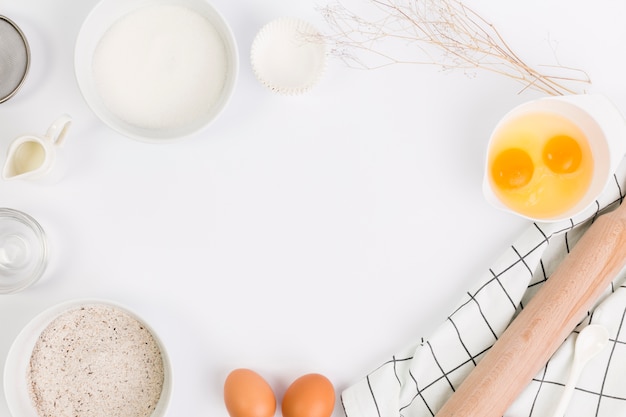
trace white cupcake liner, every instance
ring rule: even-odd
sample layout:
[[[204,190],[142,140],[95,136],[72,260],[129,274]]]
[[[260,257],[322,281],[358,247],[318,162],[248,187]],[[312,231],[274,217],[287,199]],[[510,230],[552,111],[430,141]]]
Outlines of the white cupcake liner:
[[[279,18],[264,25],[254,39],[251,49],[251,62],[253,71],[260,82],[273,91],[281,94],[294,95],[305,93],[318,83],[325,70],[327,55],[326,46],[322,39],[320,32],[308,22],[295,18]]]

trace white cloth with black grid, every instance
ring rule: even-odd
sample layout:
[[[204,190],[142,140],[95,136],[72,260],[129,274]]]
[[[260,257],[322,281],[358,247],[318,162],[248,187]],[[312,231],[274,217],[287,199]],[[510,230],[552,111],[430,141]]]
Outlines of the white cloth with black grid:
[[[626,192],[626,160],[621,163],[611,183],[594,206],[576,218],[554,223],[533,223],[498,260],[467,294],[458,306],[430,337],[420,339],[415,344],[396,354],[361,380],[343,391],[341,398],[346,417],[432,417],[439,410],[511,321],[542,285],[592,222],[593,218],[621,204]],[[623,270],[598,301],[585,319],[567,339],[507,411],[504,417],[549,417],[560,397],[569,374],[577,333],[590,322],[605,325],[610,333],[610,344],[584,368],[566,412],[565,417],[611,417],[626,416],[626,328],[624,321],[626,313],[626,286]]]

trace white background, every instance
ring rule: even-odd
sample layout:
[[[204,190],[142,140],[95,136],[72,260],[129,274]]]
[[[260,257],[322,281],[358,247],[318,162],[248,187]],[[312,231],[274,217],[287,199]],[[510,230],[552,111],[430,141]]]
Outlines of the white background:
[[[467,290],[529,223],[488,206],[481,193],[484,153],[490,131],[501,116],[517,104],[539,96],[507,78],[487,72],[442,71],[434,66],[394,66],[372,71],[352,69],[333,57],[321,82],[308,95],[277,96],[256,81],[249,64],[249,48],[256,33],[266,22],[288,15],[308,20],[324,32],[328,28],[316,7],[328,4],[321,0],[216,0],[212,2],[229,22],[237,39],[241,62],[237,89],[226,111],[205,131],[179,142],[160,145],[142,143],[123,137],[103,125],[83,102],[73,75],[73,45],[81,24],[96,0],[23,0],[4,3],[2,12],[21,27],[31,44],[32,64],[27,82],[16,96],[0,106],[0,155],[3,163],[9,142],[23,133],[43,133],[55,118],[65,112],[75,118],[64,149],[70,168],[64,180],[52,186],[0,181],[0,206],[22,210],[37,219],[47,231],[52,252],[50,265],[40,283],[18,294],[0,296],[0,370],[13,339],[27,322],[45,308],[69,299],[98,297],[119,302],[140,314],[165,342],[176,375],[169,416],[228,416],[222,401],[222,382],[232,369],[245,366],[258,372],[270,382],[279,399],[290,381],[308,372],[323,373],[333,382],[338,394],[399,350],[429,335]],[[544,0],[468,3],[498,27],[513,49],[533,64],[559,64],[585,69],[593,82],[586,90],[606,94],[622,109],[626,109],[625,25],[619,20],[626,8],[620,1]],[[0,416],[8,415],[4,394],[0,394]],[[338,400],[334,416],[343,415]]]

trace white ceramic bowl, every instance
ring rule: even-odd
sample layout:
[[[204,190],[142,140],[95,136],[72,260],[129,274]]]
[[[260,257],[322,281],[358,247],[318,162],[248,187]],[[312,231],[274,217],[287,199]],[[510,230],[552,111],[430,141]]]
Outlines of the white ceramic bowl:
[[[626,120],[615,105],[603,95],[597,94],[574,95],[542,98],[524,103],[509,111],[496,126],[489,141],[485,162],[483,184],[483,192],[488,202],[500,209],[511,212],[533,221],[544,222],[553,222],[565,220],[578,216],[594,215],[596,208],[595,202],[612,182],[612,176],[626,153]],[[494,190],[490,169],[489,155],[495,139],[502,128],[521,117],[532,113],[541,113],[559,116],[570,121],[582,131],[590,147],[593,160],[593,167],[591,181],[584,194],[574,205],[565,208],[558,213],[548,216],[532,216],[509,208],[499,198]]]
[[[195,134],[210,125],[225,108],[234,90],[238,74],[239,60],[236,40],[226,20],[207,0],[101,0],[92,10],[85,19],[76,40],[74,55],[75,73],[78,85],[84,98],[91,109],[107,126],[129,137],[148,142],[165,142]],[[144,27],[124,32],[118,28],[132,16],[166,7],[182,8],[208,20],[207,30],[211,30],[210,43],[205,31],[200,38],[189,31],[185,37],[179,34],[183,30],[171,30],[169,39],[157,32],[157,17],[152,24],[154,29]],[[155,101],[166,101],[154,118],[161,120],[157,115],[166,114],[170,107],[172,112],[183,112],[180,108],[189,109],[187,118],[179,117],[181,122],[157,124],[140,122],[133,114],[147,107],[155,107]],[[200,79],[200,74],[189,77],[183,68],[205,67],[209,70],[201,72],[208,77],[225,72],[225,79],[219,78],[221,87],[212,86],[199,107],[195,105],[202,97],[197,90],[208,90],[207,85],[217,83],[211,78]],[[133,45],[141,54],[134,53],[130,58],[143,55],[146,50],[156,51],[139,64],[131,59],[118,59],[117,51],[124,49],[126,44]],[[198,64],[197,56],[205,58],[200,65],[183,65],[169,68],[170,71],[179,71],[178,77],[165,78],[163,71],[166,64],[180,62]],[[105,48],[101,42],[105,36],[109,42],[113,37],[122,47],[107,49],[115,52],[107,55],[102,52]],[[142,62],[159,65],[146,65],[147,77],[142,75],[139,67]],[[129,112],[130,104],[123,108],[119,106],[135,100],[138,104]],[[132,41],[120,41],[121,33],[128,34]],[[94,57],[98,59],[98,72],[94,73]],[[215,45],[219,46],[219,60],[212,55],[218,49]],[[177,91],[192,91],[175,97]],[[164,79],[175,80],[169,83],[156,82]],[[114,75],[111,63],[118,66]],[[126,70],[128,79],[119,76]],[[104,83],[102,79],[103,72],[108,77]],[[144,38],[139,38],[136,32],[140,32]],[[183,83],[187,89],[178,88]],[[182,107],[180,100],[187,100]],[[216,31],[221,40],[213,35]],[[162,97],[173,97],[169,101]],[[107,65],[99,65],[104,60]],[[192,42],[182,42],[188,39]],[[114,100],[112,94],[117,94]],[[155,100],[153,94],[158,94]]]
[[[63,302],[44,311],[31,320],[19,334],[14,341],[7,355],[4,373],[4,389],[8,407],[13,417],[39,417],[30,397],[27,382],[27,375],[31,356],[36,343],[42,333],[52,321],[64,313],[79,307],[94,304],[111,307],[126,313],[139,322],[149,331],[159,347],[163,363],[164,373],[164,379],[161,394],[158,402],[150,417],[163,417],[166,413],[170,401],[172,386],[172,375],[171,366],[164,345],[150,326],[136,314],[124,307],[109,301],[90,299],[82,299]]]

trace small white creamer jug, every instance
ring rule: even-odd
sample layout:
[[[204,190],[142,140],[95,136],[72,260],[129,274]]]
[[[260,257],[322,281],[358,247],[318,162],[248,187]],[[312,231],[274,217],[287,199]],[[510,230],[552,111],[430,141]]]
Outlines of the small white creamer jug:
[[[44,181],[56,181],[60,179],[61,171],[57,153],[58,148],[63,145],[65,137],[72,121],[70,115],[62,115],[54,121],[44,136],[30,134],[17,137],[10,145],[8,149],[6,162],[2,171],[2,177],[6,180],[13,180],[18,179]]]

